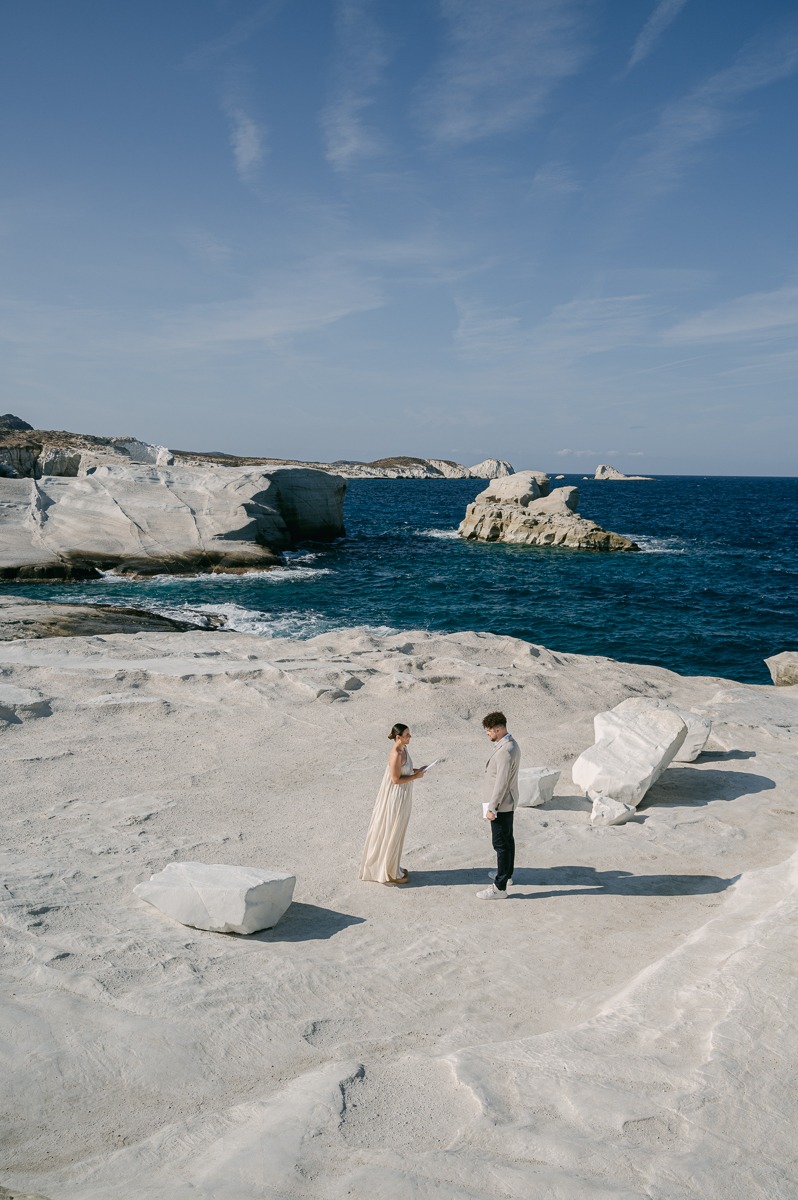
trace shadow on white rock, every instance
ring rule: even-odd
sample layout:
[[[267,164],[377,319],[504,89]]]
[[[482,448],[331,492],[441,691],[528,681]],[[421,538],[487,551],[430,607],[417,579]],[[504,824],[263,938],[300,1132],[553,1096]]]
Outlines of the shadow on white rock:
[[[248,934],[274,927],[290,907],[296,881],[295,875],[247,867],[183,862],[170,864],[133,889],[135,895],[184,925],[214,932]]]

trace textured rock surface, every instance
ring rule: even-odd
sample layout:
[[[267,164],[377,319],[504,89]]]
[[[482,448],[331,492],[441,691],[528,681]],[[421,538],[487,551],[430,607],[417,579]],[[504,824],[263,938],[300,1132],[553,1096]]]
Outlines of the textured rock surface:
[[[575,511],[578,505],[578,488],[566,487],[550,490],[550,477],[542,472],[524,471],[505,478],[492,480],[467,508],[465,517],[459,528],[460,535],[468,540],[502,541],[506,543],[610,551],[618,550],[633,551],[639,549],[634,542],[622,536],[603,529],[594,522],[582,517]]]
[[[0,721],[8,723],[17,723],[22,720],[47,716],[51,715],[50,700],[38,691],[0,682]]]
[[[134,463],[163,466],[171,465],[174,460],[168,448],[147,443],[131,436],[107,437],[75,434],[65,431],[43,431],[33,430],[23,422],[13,425],[0,419],[0,477],[17,478],[40,478],[47,475],[73,477],[85,475],[102,465],[126,465]]]
[[[786,651],[764,660],[767,666],[774,684],[778,686],[788,686],[798,684],[798,651]]]
[[[709,717],[682,709],[664,700],[654,698],[634,697],[617,704],[612,711],[621,714],[633,714],[642,713],[652,709],[665,709],[677,713],[687,727],[685,739],[675,755],[673,761],[680,762],[691,762],[696,760],[705,747],[712,730],[712,723]]]
[[[593,479],[600,480],[640,480],[653,481],[653,477],[633,475],[628,475],[609,465],[605,464],[600,464],[596,469]]]
[[[0,432],[13,431],[31,431],[33,427],[23,420],[11,413],[0,415]]]
[[[165,868],[134,888],[134,894],[184,925],[216,932],[247,934],[274,927],[290,906],[296,881],[292,874],[236,866],[185,862],[168,864]]]
[[[310,470],[209,467],[194,469],[101,466],[82,479],[0,480],[0,578],[88,578],[100,570],[115,569],[124,573],[143,574],[262,568],[275,564],[279,552],[306,538],[329,540],[343,534],[343,500],[346,483],[332,476]]]
[[[594,722],[596,744],[582,753],[572,767],[573,782],[595,803],[591,820],[593,824],[611,824],[625,818],[619,806],[634,810],[650,787],[668,766],[685,740],[687,729],[677,712],[665,709],[648,708],[640,713],[623,713],[613,709],[596,715]]]
[[[54,637],[91,636],[113,633],[188,631],[199,628],[216,629],[223,627],[224,617],[198,612],[190,623],[134,608],[85,604],[72,605],[44,602],[21,597],[0,596],[0,641]]]
[[[519,796],[518,807],[539,807],[552,799],[556,785],[560,777],[560,771],[554,768],[540,767],[520,768],[518,778]]]

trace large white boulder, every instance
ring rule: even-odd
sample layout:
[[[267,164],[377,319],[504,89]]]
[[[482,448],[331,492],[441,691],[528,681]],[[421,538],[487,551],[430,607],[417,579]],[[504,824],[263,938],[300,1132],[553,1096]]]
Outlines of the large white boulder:
[[[0,681],[0,722],[9,723],[18,723],[23,720],[39,718],[51,715],[50,699],[44,696],[39,692]]]
[[[770,672],[774,685],[779,686],[789,686],[798,684],[798,651],[786,651],[776,655],[772,656],[764,660]]]
[[[678,707],[667,701],[658,698],[634,697],[623,701],[614,707],[613,712],[636,714],[652,709],[666,709],[677,713],[686,726],[686,735],[683,743],[674,756],[673,762],[691,762],[696,760],[705,747],[712,729],[712,724],[710,718]]]
[[[249,934],[275,926],[290,906],[296,881],[295,875],[247,867],[189,862],[168,863],[165,868],[134,888],[134,894],[181,923],[191,927],[223,933]]]
[[[594,825],[613,824],[627,818],[641,801],[648,790],[670,763],[685,740],[687,729],[679,714],[667,709],[650,708],[638,713],[612,710],[598,714],[594,719],[596,744],[582,753],[572,767],[573,782],[595,803],[591,819]],[[625,806],[630,811],[623,815],[617,805]]]
[[[518,803],[519,807],[536,807],[544,804],[552,799],[556,785],[560,777],[560,771],[552,768],[542,767],[532,767],[519,769],[518,780],[519,796]]]

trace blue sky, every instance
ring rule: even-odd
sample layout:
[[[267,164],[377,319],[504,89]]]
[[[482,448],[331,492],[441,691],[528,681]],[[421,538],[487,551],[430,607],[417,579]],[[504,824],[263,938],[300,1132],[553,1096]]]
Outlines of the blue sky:
[[[105,5],[94,0],[5,0],[0,6],[0,74],[3,187],[0,191],[0,406],[39,427],[136,436],[177,447],[315,459],[415,454],[474,462],[490,454],[524,467],[583,472],[605,460],[634,473],[795,474],[798,364],[798,13],[792,0],[342,0],[149,0]]]

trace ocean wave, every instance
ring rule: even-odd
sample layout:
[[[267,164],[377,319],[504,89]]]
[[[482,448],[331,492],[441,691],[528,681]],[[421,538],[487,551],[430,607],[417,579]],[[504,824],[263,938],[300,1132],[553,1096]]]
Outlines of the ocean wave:
[[[642,552],[661,554],[688,554],[688,547],[674,537],[657,537],[644,535],[626,534],[632,540],[636,542]]]
[[[304,640],[321,634],[352,627],[352,621],[336,620],[323,613],[298,609],[288,610],[277,613],[251,609],[235,603],[211,603],[176,605],[147,605],[151,610],[170,618],[191,621],[192,615],[224,618],[223,628],[229,631],[253,634],[264,637],[280,637]],[[375,636],[389,636],[398,632],[396,628],[385,625],[375,626],[359,624],[358,628]]]
[[[132,585],[142,582],[163,587],[184,586],[187,581],[207,581],[215,583],[234,581],[262,581],[274,584],[288,582],[297,583],[334,573],[330,568],[287,564],[268,568],[255,570],[222,572],[199,572],[192,574],[155,574],[142,580],[111,572],[103,572],[103,581],[109,583],[125,583]]]
[[[441,529],[430,528],[417,531],[419,536],[440,539],[455,539],[459,537],[457,529]]]

